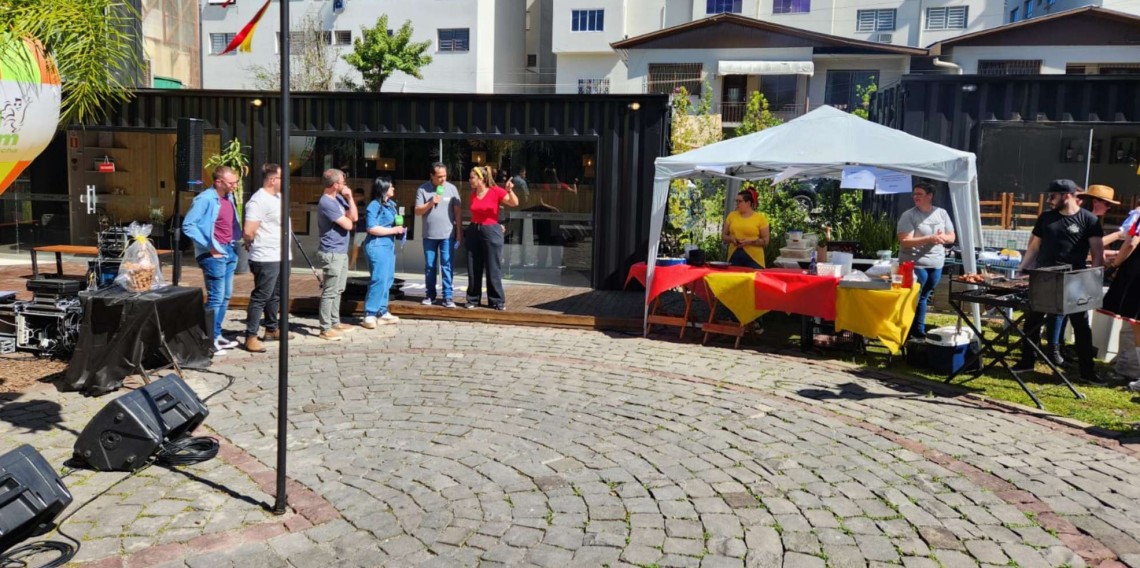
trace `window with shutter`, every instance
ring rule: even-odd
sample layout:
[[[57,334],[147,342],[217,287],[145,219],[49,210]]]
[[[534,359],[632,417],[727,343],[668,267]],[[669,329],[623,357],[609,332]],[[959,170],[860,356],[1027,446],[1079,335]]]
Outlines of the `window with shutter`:
[[[220,55],[234,38],[236,34],[234,33],[210,33],[211,47],[210,53],[214,55]],[[236,51],[228,54],[226,55],[232,55],[236,54]]]
[[[857,10],[857,32],[893,31],[895,29],[896,9],[882,9],[878,10]]]
[[[337,45],[350,45],[352,42],[352,36],[351,31],[343,30],[339,30],[335,32]]]
[[[438,52],[469,52],[469,28],[456,28],[454,29],[438,29]]]
[[[648,67],[648,92],[652,94],[672,94],[677,87],[684,86],[692,96],[700,96],[702,89],[702,64],[698,63],[657,64],[651,63]]]

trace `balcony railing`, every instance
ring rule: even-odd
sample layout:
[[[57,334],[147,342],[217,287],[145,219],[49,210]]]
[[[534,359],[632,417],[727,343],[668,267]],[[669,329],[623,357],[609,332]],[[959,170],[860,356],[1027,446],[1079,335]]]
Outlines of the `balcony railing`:
[[[720,102],[720,113],[722,117],[722,123],[727,126],[741,123],[745,114],[747,103],[741,102]],[[804,105],[791,104],[782,106],[778,109],[770,109],[773,115],[785,122],[793,119],[805,113]]]

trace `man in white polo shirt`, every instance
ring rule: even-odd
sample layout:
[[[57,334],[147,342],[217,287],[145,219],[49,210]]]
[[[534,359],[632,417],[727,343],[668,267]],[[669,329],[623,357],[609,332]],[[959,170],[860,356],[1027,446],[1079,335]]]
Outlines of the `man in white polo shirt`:
[[[263,319],[266,326],[265,341],[279,340],[278,320],[280,307],[280,271],[281,249],[281,167],[269,162],[262,167],[263,181],[262,187],[250,199],[245,206],[243,234],[245,245],[250,251],[250,269],[254,277],[254,288],[251,294],[248,307],[244,348],[251,352],[264,352],[265,348],[258,336]]]

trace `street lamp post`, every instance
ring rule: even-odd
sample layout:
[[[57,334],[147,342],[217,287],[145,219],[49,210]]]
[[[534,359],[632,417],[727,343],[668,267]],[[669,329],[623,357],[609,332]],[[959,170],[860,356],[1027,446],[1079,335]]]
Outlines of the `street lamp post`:
[[[280,131],[281,199],[281,220],[284,226],[281,232],[280,287],[281,302],[279,330],[280,342],[278,373],[278,424],[276,493],[273,513],[284,514],[287,508],[286,473],[286,458],[288,419],[288,393],[289,319],[290,297],[289,289],[291,238],[292,232],[289,212],[290,192],[289,144],[291,125],[289,90],[290,84],[289,55],[290,37],[289,0],[280,0],[280,110],[279,127]]]

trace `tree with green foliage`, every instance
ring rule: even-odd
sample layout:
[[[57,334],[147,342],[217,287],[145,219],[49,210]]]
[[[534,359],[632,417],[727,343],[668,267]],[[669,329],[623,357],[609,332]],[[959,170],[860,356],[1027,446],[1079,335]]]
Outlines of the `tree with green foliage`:
[[[680,255],[685,245],[692,245],[704,250],[708,259],[714,260],[724,257],[720,239],[720,225],[724,212],[724,197],[725,185],[723,181],[702,179],[696,180],[676,179],[671,182],[665,222],[662,237],[662,253],[670,255]],[[698,103],[693,105],[687,88],[679,87],[672,94],[672,120],[671,139],[673,154],[680,153],[720,141],[723,135],[719,116],[711,114],[712,102],[711,85],[706,84]]]
[[[859,101],[857,108],[852,110],[852,114],[865,119],[869,119],[869,110],[870,100],[872,96],[877,90],[877,85],[875,77],[871,75],[869,85],[856,85],[856,95]]]
[[[764,95],[758,91],[753,91],[750,96],[741,123],[735,130],[735,136],[742,136],[763,130],[770,127],[779,125],[783,122],[769,110],[769,104]]]
[[[38,40],[55,63],[62,83],[60,128],[72,123],[88,124],[97,122],[109,106],[129,100],[138,81],[142,67],[140,55],[139,15],[130,2],[118,0],[0,0],[0,59],[8,60],[23,57],[20,50],[14,48],[27,38]]]
[[[364,84],[357,90],[379,92],[383,84],[394,72],[402,72],[418,79],[423,79],[420,69],[432,63],[432,56],[424,54],[431,45],[431,40],[419,42],[411,41],[413,30],[410,20],[405,22],[399,29],[389,34],[388,15],[381,15],[373,28],[362,27],[363,37],[355,39],[353,44],[354,52],[344,56],[344,60],[361,72]]]

